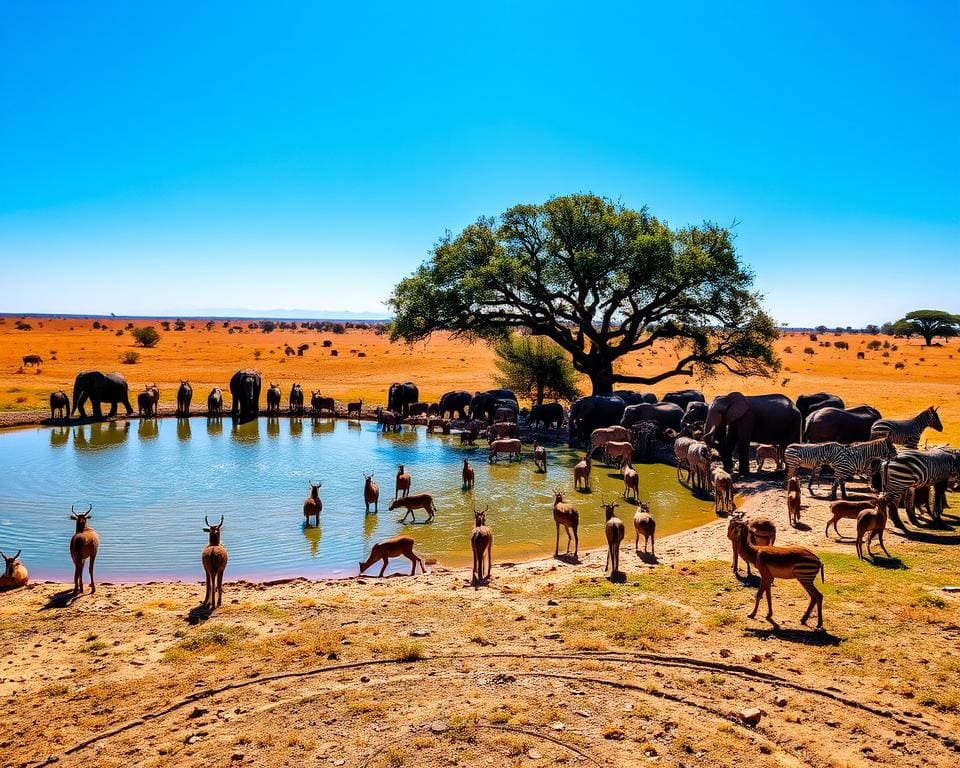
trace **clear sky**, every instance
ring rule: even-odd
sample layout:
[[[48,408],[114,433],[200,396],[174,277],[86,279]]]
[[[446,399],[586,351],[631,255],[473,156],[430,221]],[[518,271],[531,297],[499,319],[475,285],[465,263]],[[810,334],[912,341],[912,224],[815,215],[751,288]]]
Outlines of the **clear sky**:
[[[0,10],[0,311],[173,314],[227,307],[379,311],[394,282],[414,269],[440,235],[520,202],[540,202],[553,195],[587,190],[642,206],[676,226],[708,219],[724,224],[739,220],[737,245],[777,321],[794,325],[878,323],[918,307],[960,309],[960,4],[953,2],[772,3],[485,3],[211,2],[195,3],[7,2]]]

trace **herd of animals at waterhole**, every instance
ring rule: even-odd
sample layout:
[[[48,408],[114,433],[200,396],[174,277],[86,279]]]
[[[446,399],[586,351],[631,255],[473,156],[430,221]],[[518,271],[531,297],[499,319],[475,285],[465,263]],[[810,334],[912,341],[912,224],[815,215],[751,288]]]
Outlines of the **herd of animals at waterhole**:
[[[737,391],[717,396],[708,404],[701,391],[688,389],[657,397],[654,393],[625,391],[579,398],[568,409],[559,403],[538,404],[523,412],[513,392],[505,388],[473,393],[462,390],[445,393],[437,403],[420,402],[418,386],[410,382],[390,386],[385,407],[377,406],[372,413],[380,430],[397,431],[410,424],[425,425],[428,433],[459,434],[461,444],[472,446],[486,437],[489,463],[521,461],[528,442],[537,472],[547,473],[549,440],[560,437],[584,449],[583,458],[573,468],[574,492],[589,493],[593,460],[618,468],[623,481],[622,502],[634,506],[635,555],[655,564],[655,511],[641,499],[642,481],[634,460],[647,454],[652,438],[671,447],[678,480],[702,498],[712,497],[718,515],[727,516],[735,576],[739,577],[739,558],[761,578],[751,618],[766,594],[768,621],[773,621],[771,586],[776,578],[797,580],[811,597],[801,622],[805,624],[816,609],[818,629],[823,625],[822,596],[814,581],[825,576],[820,557],[805,547],[776,544],[778,529],[775,520],[736,511],[734,477],[751,475],[750,454],[760,474],[767,463],[784,476],[787,531],[801,524],[801,473],[806,473],[808,493],[826,477],[830,482],[831,516],[824,535],[842,519],[855,522],[857,557],[874,559],[873,542],[889,557],[882,535],[889,520],[902,529],[901,506],[913,525],[942,526],[947,490],[960,490],[960,451],[945,447],[919,447],[925,429],[943,431],[935,406],[910,418],[890,419],[868,404],[847,408],[840,397],[827,393],[799,396],[795,402],[780,394],[745,396]],[[76,375],[72,400],[62,389],[50,395],[51,422],[63,423],[77,413],[86,420],[85,403],[90,402],[95,420],[103,419],[102,405],[108,403],[112,418],[121,404],[132,415],[127,382],[121,375],[89,371]],[[101,540],[90,524],[93,504],[84,512],[70,511],[76,527],[68,548],[74,567],[74,594],[83,593],[83,568],[88,568],[91,593],[95,591],[94,567]],[[211,610],[220,605],[228,553],[222,539],[225,517],[217,525],[203,519],[210,540],[200,555],[207,582],[203,606]],[[566,500],[562,488],[555,488],[552,512],[556,533],[554,557],[578,562],[581,504]],[[362,400],[342,405],[313,389],[308,404],[302,386],[295,382],[288,393],[286,413],[292,417],[366,417]],[[477,588],[491,579],[494,531],[487,518],[489,507],[473,507],[474,524],[469,537],[473,560],[471,584]],[[401,464],[397,470],[389,511],[403,511],[402,524],[422,512],[428,524],[439,511],[430,492],[411,493],[414,471]],[[229,381],[230,417],[241,423],[259,418],[262,381],[257,371],[240,370]],[[411,561],[411,575],[426,568],[413,536],[398,535],[374,544],[367,560],[359,563],[360,575],[378,561],[382,577],[391,558],[404,557]],[[596,514],[602,514],[608,548],[604,572],[614,580],[622,576],[619,557],[627,527],[616,513],[621,502],[602,499]],[[29,576],[18,551],[12,558],[0,552],[5,562],[0,588],[25,586]],[[320,525],[322,482],[312,483],[302,508],[305,525]],[[137,394],[139,418],[156,418],[161,393],[154,383]],[[363,473],[362,497],[366,513],[379,513],[380,488],[372,471]],[[182,379],[176,394],[176,417],[190,417],[193,389]],[[275,418],[282,413],[282,391],[275,382],[266,391],[266,416]],[[207,396],[207,419],[224,416],[223,390],[215,386]],[[848,499],[845,484],[853,479],[868,482],[869,498]],[[459,479],[464,491],[474,487],[475,471],[464,457]],[[565,536],[565,550],[560,552],[561,527]],[[916,515],[921,509],[928,518],[922,523]]]

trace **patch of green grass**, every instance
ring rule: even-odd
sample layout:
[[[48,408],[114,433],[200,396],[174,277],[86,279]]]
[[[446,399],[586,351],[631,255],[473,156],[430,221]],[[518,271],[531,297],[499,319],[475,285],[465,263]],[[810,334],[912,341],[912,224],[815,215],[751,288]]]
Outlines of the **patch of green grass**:
[[[203,653],[218,653],[237,646],[244,635],[242,628],[219,624],[207,624],[191,632],[183,632],[181,638],[177,644],[164,653],[164,660],[170,662],[181,661],[192,655]]]
[[[81,648],[81,651],[85,653],[95,653],[105,649],[108,647],[106,642],[99,640],[94,640],[89,642]]]
[[[919,596],[914,600],[913,605],[917,607],[926,608],[945,609],[947,606],[947,602],[943,597],[925,592]]]
[[[565,618],[564,626],[582,632],[600,632],[617,644],[645,650],[657,650],[661,642],[674,638],[690,623],[690,614],[676,607],[654,600],[646,600],[627,606],[582,606],[575,609]]]

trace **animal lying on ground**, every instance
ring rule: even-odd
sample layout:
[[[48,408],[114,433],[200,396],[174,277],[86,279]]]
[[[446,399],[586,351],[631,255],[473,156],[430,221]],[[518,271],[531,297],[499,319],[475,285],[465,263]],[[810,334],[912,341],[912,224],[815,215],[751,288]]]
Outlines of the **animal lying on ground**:
[[[411,575],[415,575],[418,562],[423,573],[426,573],[424,562],[413,550],[415,542],[412,537],[400,535],[383,541],[373,545],[370,555],[366,561],[359,563],[360,575],[371,565],[378,560],[382,561],[382,567],[377,577],[382,577],[391,557],[406,556],[412,563]]]
[[[4,572],[0,577],[0,589],[6,589],[20,587],[26,585],[28,581],[28,572],[26,568],[18,559],[22,550],[18,550],[16,554],[11,557],[9,557],[0,551],[0,555],[3,559],[5,564]]]

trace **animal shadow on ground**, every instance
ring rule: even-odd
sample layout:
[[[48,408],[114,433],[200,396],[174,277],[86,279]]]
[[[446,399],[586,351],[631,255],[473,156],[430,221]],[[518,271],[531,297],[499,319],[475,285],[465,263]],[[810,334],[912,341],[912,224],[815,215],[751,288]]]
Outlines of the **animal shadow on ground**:
[[[578,556],[571,553],[562,553],[555,556],[555,559],[571,565],[577,565],[582,564]]]
[[[761,580],[758,574],[752,573],[748,576],[742,576],[738,575],[737,577],[743,587],[759,587]]]
[[[72,588],[53,594],[48,601],[40,610],[61,609],[68,607],[82,595],[74,594]]]
[[[899,557],[887,557],[880,555],[875,555],[872,561],[872,565],[885,569],[894,570],[909,570],[909,568]]]
[[[591,488],[587,487],[588,488],[578,488],[577,487],[576,492],[580,494],[587,495],[591,494],[592,492]]]
[[[627,575],[625,572],[620,571],[611,574],[608,579],[611,583],[620,584],[625,584],[627,579]]]
[[[639,560],[646,564],[652,565],[657,564],[660,562],[658,557],[652,553],[646,552],[641,552],[637,554]]]
[[[210,607],[201,604],[191,609],[185,618],[188,624],[192,625],[196,625],[209,619],[213,611]]]
[[[797,521],[795,525],[793,526],[796,530],[808,532],[812,530],[811,526],[801,521]]]
[[[764,629],[758,628],[749,628],[745,630],[747,634],[764,640],[774,638],[790,642],[819,647],[837,646],[842,642],[841,638],[822,629],[811,628],[807,629],[785,629],[775,623],[771,628]]]

